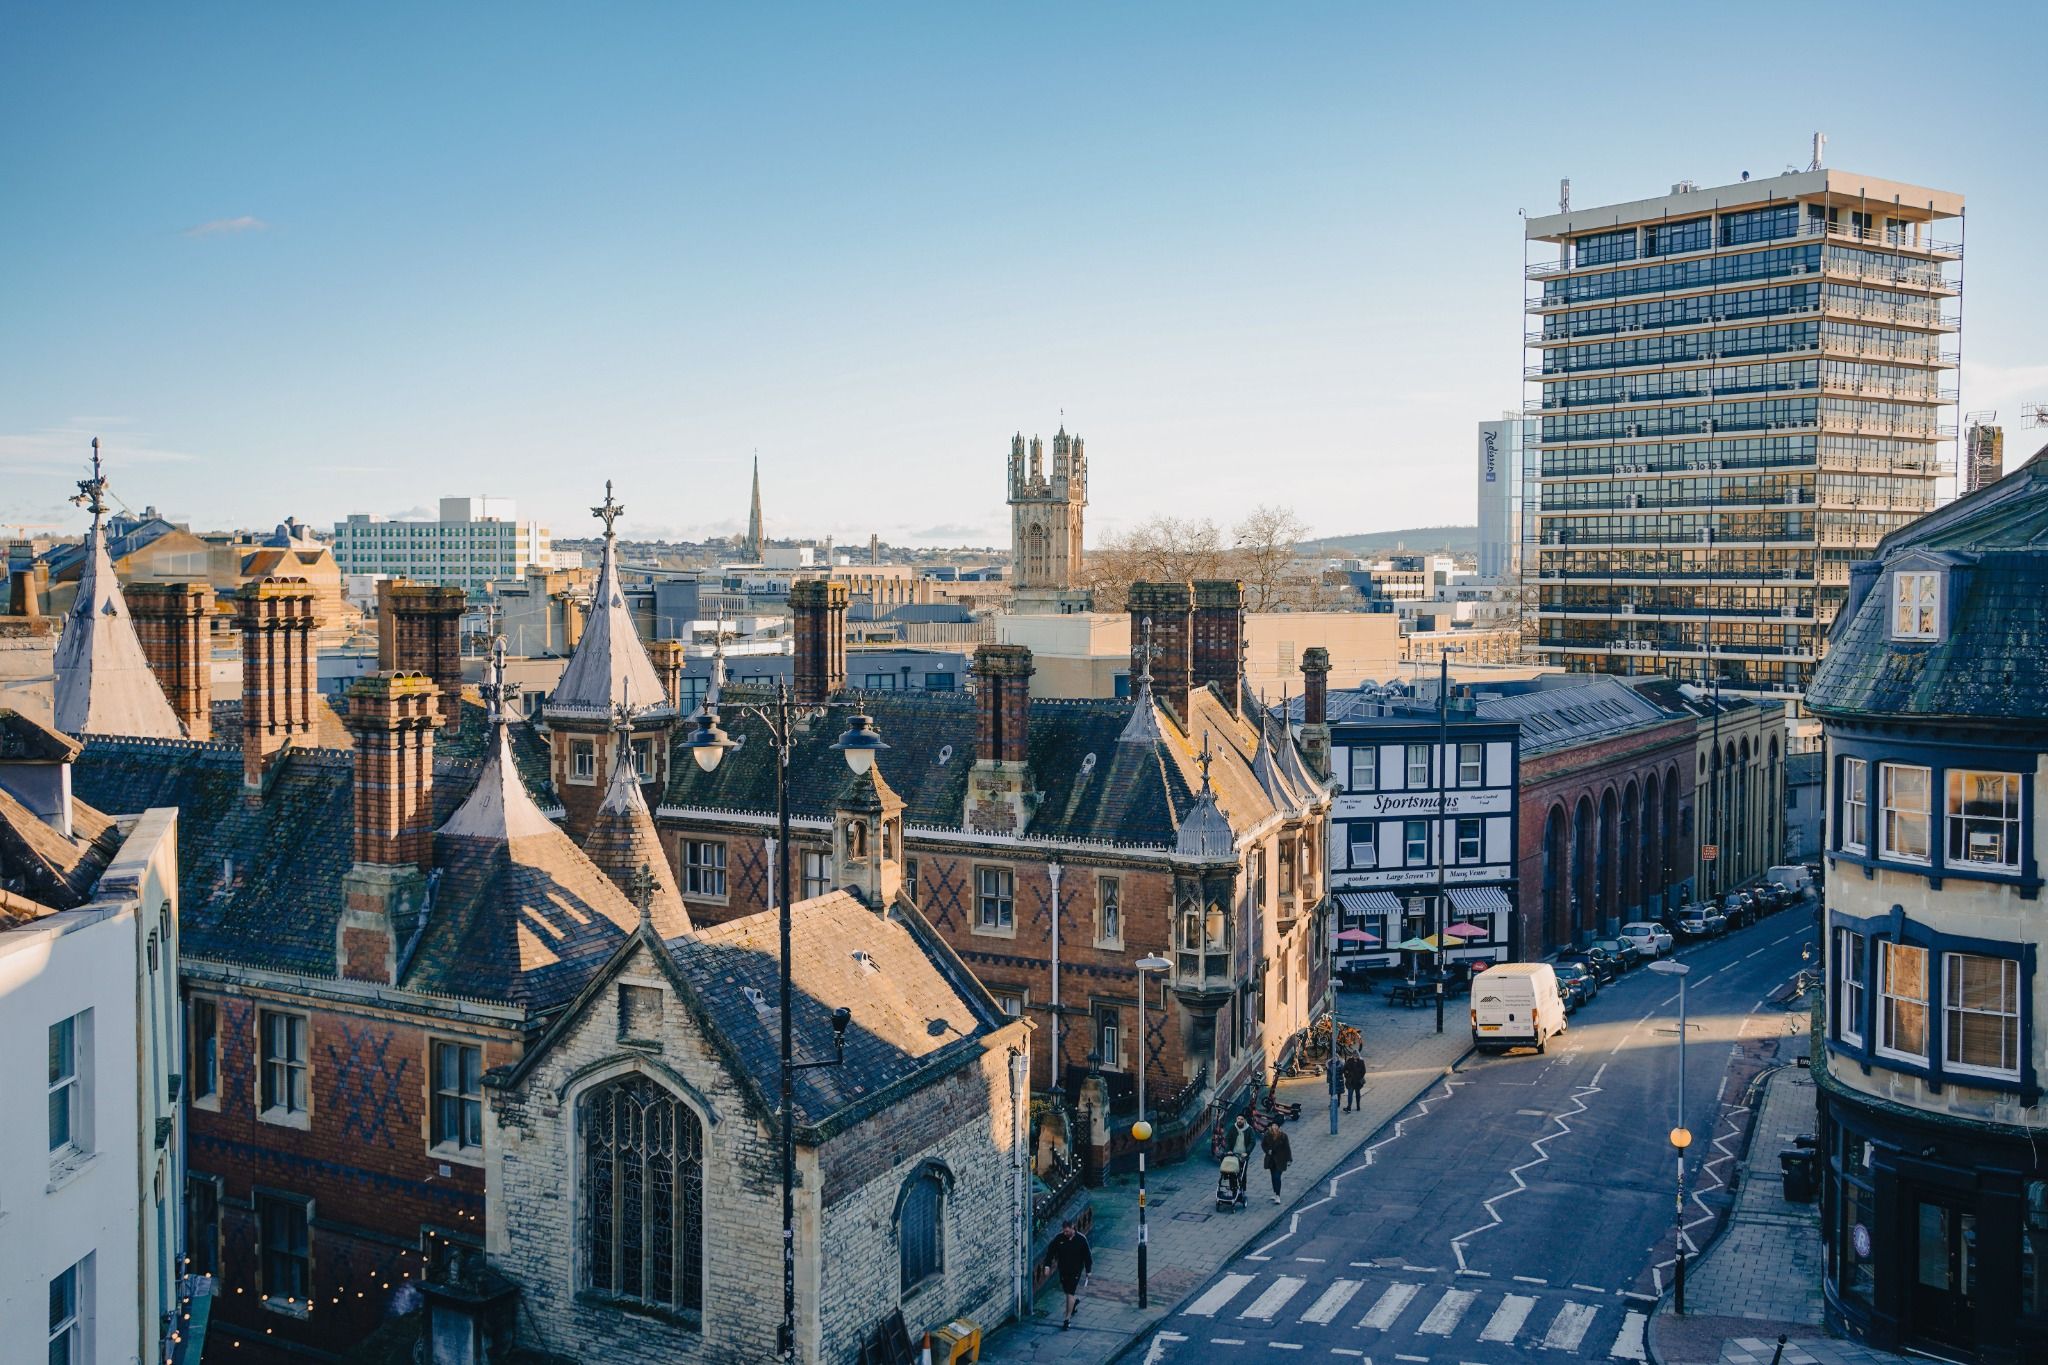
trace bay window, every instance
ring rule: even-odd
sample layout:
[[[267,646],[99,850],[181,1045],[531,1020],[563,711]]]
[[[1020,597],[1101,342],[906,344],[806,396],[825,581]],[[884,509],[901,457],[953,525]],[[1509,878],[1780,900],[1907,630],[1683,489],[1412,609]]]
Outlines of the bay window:
[[[2017,871],[2020,854],[2020,776],[2016,774],[1952,769],[1946,775],[1946,860],[1951,863]]]
[[[1929,802],[1930,772],[1929,768],[1888,763],[1881,766],[1882,798],[1883,802],[1882,851],[1886,856],[1925,862],[1929,856]]]
[[[1922,1062],[1927,1060],[1927,1008],[1928,1004],[1927,949],[1885,940],[1880,946],[1879,982],[1880,1000],[1877,1051],[1904,1060]]]

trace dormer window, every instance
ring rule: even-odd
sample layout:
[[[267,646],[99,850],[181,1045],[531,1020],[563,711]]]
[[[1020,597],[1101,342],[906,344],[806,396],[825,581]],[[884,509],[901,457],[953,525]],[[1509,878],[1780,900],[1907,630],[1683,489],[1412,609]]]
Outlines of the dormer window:
[[[1940,604],[1941,576],[1938,572],[1920,571],[1898,571],[1893,574],[1893,610],[1891,635],[1894,640],[1937,640],[1940,636]]]

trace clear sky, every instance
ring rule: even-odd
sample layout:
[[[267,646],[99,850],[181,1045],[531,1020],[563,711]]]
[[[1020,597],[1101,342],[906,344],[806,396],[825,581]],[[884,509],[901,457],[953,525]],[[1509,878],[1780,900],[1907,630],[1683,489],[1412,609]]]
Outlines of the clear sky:
[[[1521,400],[1521,210],[1551,212],[1565,174],[1582,206],[1804,166],[1814,128],[1829,132],[1829,165],[1967,194],[1964,407],[2048,401],[2048,108],[2038,7],[1904,5],[703,5],[9,5],[0,21],[0,521],[81,523],[64,501],[92,435],[102,436],[119,496],[209,528],[426,510],[440,494],[494,493],[576,535],[611,476],[637,534],[729,532],[745,525],[748,454],[760,450],[770,533],[950,542],[1007,538],[1002,469],[1011,432],[1081,431],[1092,455],[1091,532],[1163,511],[1228,521],[1253,501],[1290,503],[1324,534],[1473,519],[1473,423]],[[2048,437],[2012,430],[2009,457]]]

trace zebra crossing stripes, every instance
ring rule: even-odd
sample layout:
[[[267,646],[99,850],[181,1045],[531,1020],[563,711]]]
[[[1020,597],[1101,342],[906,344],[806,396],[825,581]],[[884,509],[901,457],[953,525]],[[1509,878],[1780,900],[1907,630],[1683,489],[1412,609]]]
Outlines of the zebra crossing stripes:
[[[1282,1275],[1278,1277],[1273,1284],[1267,1287],[1249,1307],[1240,1314],[1240,1318],[1270,1322],[1280,1310],[1307,1283],[1304,1277]]]
[[[1533,1296],[1510,1294],[1505,1296],[1480,1335],[1480,1340],[1491,1342],[1512,1342],[1521,1330],[1536,1302]]]
[[[1560,1311],[1541,1343],[1543,1349],[1576,1352],[1582,1343],[1598,1311],[1594,1306],[1569,1301]]]
[[[1255,1278],[1251,1274],[1229,1273],[1197,1298],[1184,1312],[1191,1316],[1212,1317]]]
[[[1386,1289],[1358,1325],[1363,1328],[1383,1331],[1389,1329],[1421,1287],[1412,1283],[1395,1283]]]
[[[1422,1334],[1448,1336],[1454,1331],[1458,1322],[1477,1295],[1476,1291],[1452,1289],[1445,1291],[1417,1330]]]
[[[1338,1279],[1302,1314],[1301,1321],[1316,1324],[1329,1324],[1356,1294],[1362,1285],[1362,1281]]]
[[[1610,1358],[1643,1361],[1647,1358],[1645,1336],[1648,1316],[1640,1310],[1631,1310],[1626,1315],[1623,1326],[1610,1352]]]

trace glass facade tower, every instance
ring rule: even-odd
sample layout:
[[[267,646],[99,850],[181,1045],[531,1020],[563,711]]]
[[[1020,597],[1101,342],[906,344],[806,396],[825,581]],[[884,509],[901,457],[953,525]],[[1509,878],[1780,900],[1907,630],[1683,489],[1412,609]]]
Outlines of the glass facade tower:
[[[1524,565],[1525,643],[1537,658],[1572,670],[1719,680],[1730,689],[1802,693],[1847,590],[1850,564],[1869,558],[1883,535],[1933,509],[1955,430],[1941,410],[1952,404],[1960,305],[1960,222],[1942,240],[1936,225],[1962,217],[1962,196],[1820,168],[1705,190],[1683,184],[1664,197],[1528,219],[1527,239],[1557,246],[1557,259],[1528,267],[1541,291],[1525,305],[1538,324],[1525,339],[1538,358],[1524,373],[1542,392],[1526,409],[1541,421],[1533,462],[1534,559]]]

